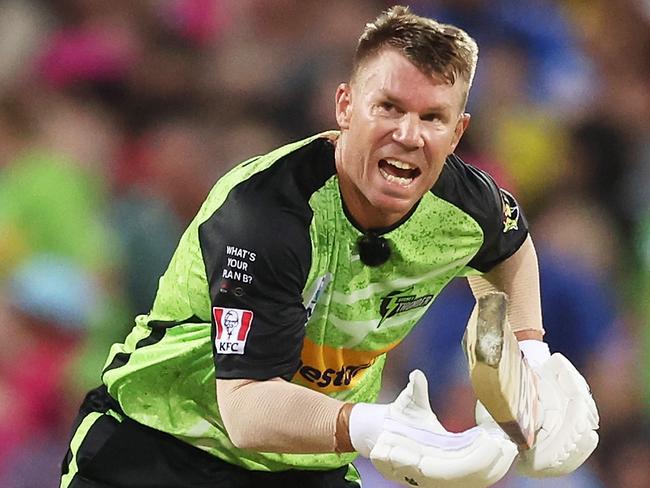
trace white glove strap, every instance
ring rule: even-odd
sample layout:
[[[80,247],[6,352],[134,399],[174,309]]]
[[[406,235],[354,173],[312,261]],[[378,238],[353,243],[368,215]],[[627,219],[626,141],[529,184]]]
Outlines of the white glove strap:
[[[519,342],[519,346],[528,363],[532,368],[536,369],[544,363],[551,356],[548,344],[542,341],[536,340],[523,340]]]
[[[368,457],[376,442],[382,430],[385,418],[388,412],[388,405],[361,403],[356,403],[351,411],[349,422],[349,431],[351,443],[355,450],[365,457]]]

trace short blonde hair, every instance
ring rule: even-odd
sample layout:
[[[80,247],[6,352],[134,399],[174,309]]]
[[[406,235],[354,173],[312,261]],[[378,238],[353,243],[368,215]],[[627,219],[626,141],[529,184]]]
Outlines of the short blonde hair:
[[[397,5],[384,12],[371,23],[367,23],[359,40],[353,59],[353,77],[365,60],[387,47],[396,49],[425,74],[437,74],[453,85],[459,76],[466,82],[468,91],[472,84],[478,59],[478,47],[476,41],[463,30],[453,25],[440,23],[434,20],[416,15],[407,7]]]

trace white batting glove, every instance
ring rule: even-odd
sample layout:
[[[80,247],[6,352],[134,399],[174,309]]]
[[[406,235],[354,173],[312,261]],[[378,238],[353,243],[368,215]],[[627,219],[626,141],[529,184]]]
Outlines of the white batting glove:
[[[543,414],[541,425],[537,432],[535,444],[531,450],[522,452],[518,464],[518,469],[521,474],[532,477],[558,476],[567,474],[578,468],[596,448],[599,439],[597,433],[599,418],[596,406],[586,381],[566,357],[556,352],[545,362],[535,370],[539,375],[538,392]]]
[[[420,370],[414,370],[409,377],[409,383],[394,402],[388,405],[357,404],[353,407],[350,418],[350,436],[354,448],[365,457],[369,457],[378,471],[386,478],[406,486],[425,488],[482,488],[494,484],[507,473],[517,453],[517,448],[499,428],[478,426],[461,433],[453,433],[446,431],[430,408],[426,378]]]
[[[596,406],[586,381],[566,357],[559,353],[540,357],[540,341],[521,341],[520,346],[530,365],[539,376],[538,387],[538,396],[542,411],[536,431],[536,439],[532,449],[520,453],[517,463],[518,472],[525,476],[538,478],[567,475],[583,464],[598,444],[597,433],[599,418]],[[476,412],[477,423],[484,425],[496,424],[483,405],[478,402]]]

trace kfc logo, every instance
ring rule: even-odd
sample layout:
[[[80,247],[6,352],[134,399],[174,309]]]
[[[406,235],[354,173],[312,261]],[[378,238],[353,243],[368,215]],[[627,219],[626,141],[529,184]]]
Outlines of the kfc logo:
[[[215,345],[217,354],[244,354],[245,345],[252,321],[253,317],[253,312],[248,310],[236,309],[217,307],[213,307],[213,314],[216,326],[216,332]]]

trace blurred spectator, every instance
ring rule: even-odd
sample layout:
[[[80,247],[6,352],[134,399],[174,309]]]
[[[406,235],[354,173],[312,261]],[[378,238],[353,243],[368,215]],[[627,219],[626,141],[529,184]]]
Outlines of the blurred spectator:
[[[635,293],[633,293],[633,297],[639,305],[639,312],[642,318],[638,333],[641,345],[641,376],[645,408],[650,412],[650,300],[647,299],[650,295],[650,211],[640,224],[636,241],[638,246],[638,252],[640,256],[641,270],[635,283]]]
[[[124,78],[129,69],[139,58],[138,46],[127,23],[109,21],[110,17],[98,17],[104,21],[100,22],[95,19],[87,19],[82,25],[67,26],[52,35],[45,51],[40,55],[39,68],[42,78],[55,88],[63,88],[72,84],[84,81],[107,83]]]
[[[114,197],[112,204],[112,220],[121,244],[125,268],[131,271],[125,276],[125,284],[134,313],[148,313],[157,287],[158,277],[164,272],[182,231],[193,217],[217,176],[223,172],[223,167],[205,142],[209,137],[208,128],[197,119],[178,116],[159,120],[126,148],[123,159],[116,166]]]
[[[500,164],[517,190],[518,199],[526,210],[529,217],[533,217],[542,205],[547,192],[556,185],[566,165],[568,144],[565,122],[551,106],[540,103],[532,98],[528,85],[528,78],[533,76],[530,59],[524,48],[511,40],[502,40],[482,50],[477,76],[481,74],[480,82],[485,94],[472,101],[469,111],[474,113],[470,132],[473,140],[486,156]],[[481,62],[485,68],[484,72],[480,71]]]
[[[65,256],[97,271],[104,269],[116,257],[116,248],[108,230],[103,208],[106,194],[103,165],[114,145],[115,134],[103,118],[103,113],[94,111],[92,106],[59,98],[43,104],[37,131],[34,137],[15,158],[0,169],[0,249],[10,254],[0,257],[5,266],[20,261],[21,254],[49,252]]]
[[[589,60],[584,55],[579,47],[571,25],[558,2],[551,0],[440,0],[435,2],[423,1],[414,3],[417,9],[464,28],[476,38],[483,52],[505,44],[518,47],[523,55],[511,58],[512,68],[520,68],[522,63],[528,67],[518,76],[523,77],[526,98],[534,102],[565,113],[584,106],[591,98],[590,90],[593,82]],[[486,64],[481,59],[477,73],[476,97],[491,97],[490,88],[482,84],[481,76],[495,74],[484,68]]]
[[[78,396],[69,396],[70,391],[65,382],[65,370],[73,359],[87,327],[100,305],[101,293],[93,278],[79,266],[68,260],[51,255],[36,255],[18,267],[7,281],[0,306],[3,328],[3,339],[0,343],[0,444],[0,486],[17,486],[7,481],[27,450],[43,448],[42,454],[46,461],[41,467],[32,465],[31,486],[46,486],[57,476],[56,467],[67,441],[66,424],[72,421]]]
[[[595,453],[601,466],[600,473],[606,487],[644,488],[650,485],[650,471],[648,467],[650,463],[650,428],[647,417],[637,415],[626,419],[615,427],[602,433],[602,439],[599,448]]]
[[[47,38],[49,24],[47,15],[44,9],[39,6],[37,2],[21,0],[4,0],[0,5],[0,59],[2,59],[2,67],[0,71],[0,98],[15,84],[29,78],[31,65],[25,61],[35,56]]]

